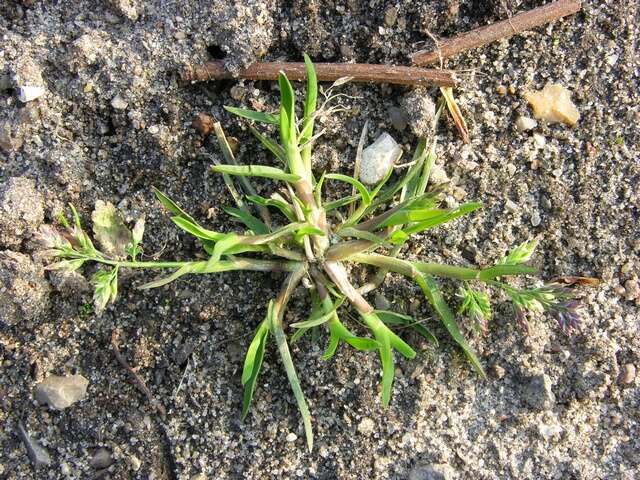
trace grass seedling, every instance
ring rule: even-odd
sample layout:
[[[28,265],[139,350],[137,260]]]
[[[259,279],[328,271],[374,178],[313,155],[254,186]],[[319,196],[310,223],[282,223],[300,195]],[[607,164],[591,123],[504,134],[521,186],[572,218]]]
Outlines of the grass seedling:
[[[210,274],[241,270],[286,273],[280,294],[266,304],[266,315],[257,327],[246,354],[241,380],[244,390],[242,417],[246,417],[256,388],[266,348],[276,346],[302,417],[308,448],[313,448],[311,417],[290,350],[290,344],[309,331],[322,328],[328,333],[328,345],[322,358],[329,361],[341,344],[363,351],[376,351],[382,368],[381,400],[384,407],[391,401],[395,354],[413,359],[417,352],[393,329],[410,327],[435,345],[438,341],[422,322],[398,312],[376,310],[364,296],[382,283],[388,271],[403,275],[416,284],[479,376],[484,376],[483,367],[458,326],[455,315],[441,291],[437,277],[462,281],[460,313],[466,315],[483,328],[491,316],[490,296],[477,288],[502,290],[512,300],[518,319],[523,320],[525,311],[551,311],[567,331],[576,328],[579,319],[575,304],[564,287],[548,286],[522,290],[507,284],[506,277],[533,274],[535,269],[525,264],[534,252],[535,242],[524,243],[495,265],[485,268],[472,268],[398,259],[401,247],[415,235],[476,211],[481,205],[472,201],[455,208],[441,208],[439,190],[427,191],[429,174],[435,158],[435,142],[428,147],[426,139],[420,139],[409,168],[391,183],[392,172],[371,190],[354,177],[329,172],[316,179],[310,166],[314,140],[314,122],[322,108],[317,110],[318,86],[313,64],[305,55],[308,80],[302,118],[297,118],[295,92],[284,73],[279,78],[281,101],[278,114],[270,114],[230,107],[226,109],[252,122],[251,131],[261,144],[276,157],[278,166],[240,165],[235,159],[219,124],[214,129],[227,163],[215,165],[212,170],[222,175],[237,205],[225,211],[246,226],[245,232],[221,233],[208,229],[160,191],[154,193],[177,227],[200,240],[207,257],[202,261],[139,261],[145,219],[140,219],[130,231],[114,206],[99,201],[92,217],[95,244],[81,226],[80,217],[72,206],[73,222],[60,218],[61,227],[46,226],[39,235],[57,261],[48,268],[75,270],[90,262],[102,265],[93,278],[95,311],[99,313],[118,296],[118,272],[123,269],[170,269],[170,273],[140,287],[153,288],[173,282],[185,275]],[[284,316],[291,293],[303,282],[309,287],[312,309],[306,320],[285,326]],[[372,280],[358,289],[349,276],[350,264],[368,265],[379,270]],[[250,182],[251,177],[266,178],[282,185],[284,194],[274,193],[269,199],[258,195]],[[345,182],[353,187],[353,195],[326,203],[322,190],[331,182]],[[258,131],[253,125],[262,123],[277,125],[279,141]],[[343,319],[358,317],[369,335],[356,335]]]

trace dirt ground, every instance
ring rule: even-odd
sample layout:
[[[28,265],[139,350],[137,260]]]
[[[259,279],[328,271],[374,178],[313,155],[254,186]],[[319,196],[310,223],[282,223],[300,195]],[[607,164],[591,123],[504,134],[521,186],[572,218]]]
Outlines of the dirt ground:
[[[269,349],[250,415],[240,422],[242,356],[269,299],[276,295],[283,277],[256,273],[231,273],[184,279],[157,290],[135,289],[154,275],[133,273],[123,277],[118,301],[98,317],[91,308],[90,267],[82,278],[44,272],[32,234],[72,201],[88,226],[95,200],[111,201],[123,211],[128,222],[146,214],[145,256],[167,259],[190,259],[201,251],[195,241],[177,231],[155,201],[150,186],[158,186],[213,230],[229,231],[237,227],[221,208],[232,203],[221,178],[208,171],[214,157],[223,159],[213,139],[203,137],[190,125],[195,114],[205,111],[221,121],[228,134],[239,139],[239,161],[269,164],[273,161],[256,143],[243,123],[222,110],[223,105],[275,109],[278,91],[274,82],[227,81],[181,86],[176,73],[182,65],[223,57],[232,70],[258,59],[299,61],[305,51],[315,60],[408,64],[408,54],[431,45],[429,34],[446,37],[545,2],[535,0],[334,1],[320,0],[171,1],[167,0],[3,0],[0,11],[0,479],[80,478],[147,479],[305,478],[346,479],[640,479],[640,383],[633,370],[640,367],[640,245],[639,214],[640,150],[639,13],[637,0],[584,0],[582,13],[446,62],[463,78],[456,95],[470,127],[471,143],[464,146],[450,120],[440,125],[439,170],[448,177],[447,203],[476,199],[484,202],[483,210],[412,241],[404,257],[458,264],[491,265],[515,244],[536,237],[541,243],[533,262],[547,279],[560,275],[585,275],[603,279],[600,287],[580,289],[585,308],[582,332],[568,337],[550,319],[538,318],[524,334],[503,298],[495,298],[496,311],[487,335],[470,337],[490,375],[483,382],[472,371],[435,320],[429,322],[443,343],[435,350],[412,334],[407,339],[421,351],[414,361],[398,359],[394,394],[388,410],[379,405],[377,356],[341,348],[330,363],[320,359],[327,338],[302,340],[293,350],[314,419],[316,448],[307,454],[301,422],[277,353]],[[322,123],[327,130],[313,155],[316,168],[350,173],[361,126],[370,120],[369,142],[387,130],[410,154],[417,141],[402,106],[408,87],[346,84],[345,110]],[[516,118],[533,114],[521,95],[525,88],[541,89],[549,80],[567,86],[582,116],[576,127],[541,123],[531,132],[516,129]],[[62,411],[37,404],[33,388],[51,374],[82,374],[89,382],[86,398]],[[380,292],[395,309],[411,308],[422,319],[433,314],[413,285],[391,274]],[[113,328],[120,329],[121,349],[168,411],[163,419],[131,382],[109,347]],[[50,464],[35,471],[17,432],[19,421],[50,455]],[[45,94],[26,104],[17,100],[20,85],[43,86]],[[303,317],[309,306],[302,291],[294,296],[289,321]],[[454,300],[455,284],[445,290]]]

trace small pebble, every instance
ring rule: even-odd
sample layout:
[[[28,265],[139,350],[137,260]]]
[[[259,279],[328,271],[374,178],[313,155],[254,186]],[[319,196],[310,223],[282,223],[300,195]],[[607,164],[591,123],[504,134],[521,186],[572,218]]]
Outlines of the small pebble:
[[[113,463],[113,458],[110,451],[106,448],[103,447],[96,450],[90,460],[90,464],[94,469],[98,470],[102,469],[107,468]]]
[[[514,213],[518,211],[518,206],[516,203],[509,199],[506,200],[505,205],[506,210],[510,212],[510,213]]]
[[[140,459],[133,455],[128,458],[128,462],[130,466],[133,471],[138,471],[140,468],[142,463]]]
[[[401,108],[395,107],[390,107],[388,111],[389,119],[392,125],[397,131],[402,131],[406,129],[407,123],[407,118],[405,112]]]
[[[633,383],[635,379],[636,375],[636,368],[634,364],[628,363],[623,366],[620,371],[618,378],[618,383],[622,385],[629,385]]]
[[[36,386],[35,395],[37,401],[46,404],[55,409],[64,409],[81,400],[86,396],[86,391],[89,383],[87,379],[80,375],[73,375],[64,377],[52,375],[41,382]]]
[[[392,27],[396,22],[398,13],[398,9],[396,7],[392,6],[388,8],[387,8],[384,13],[384,22],[387,27]]]
[[[542,135],[538,133],[534,133],[533,136],[534,142],[538,148],[543,148],[546,144],[546,138]]]
[[[555,397],[551,389],[551,380],[549,376],[545,374],[540,374],[529,377],[524,380],[524,392],[523,390],[524,401],[534,410],[542,410],[550,408],[555,401]]]
[[[560,435],[563,431],[562,427],[558,425],[551,425],[539,424],[538,429],[541,436],[547,441],[551,439],[556,436]]]
[[[213,128],[214,120],[211,116],[205,113],[200,113],[192,120],[192,126],[204,137],[208,136],[210,132],[211,132]]]
[[[26,103],[34,100],[42,96],[46,91],[44,87],[38,86],[20,86],[19,89],[18,98],[21,102]]]
[[[580,117],[580,113],[572,101],[570,92],[562,85],[549,83],[540,91],[525,91],[524,96],[525,100],[530,104],[533,109],[534,115],[537,119],[542,119],[551,123],[560,122],[572,126],[576,124]]]
[[[625,292],[625,296],[626,300],[631,301],[639,297],[640,297],[640,282],[636,279],[630,279],[625,282],[624,286]]]
[[[514,164],[510,163],[506,165],[507,173],[511,176],[512,176],[516,173],[517,169],[517,168]]]
[[[373,420],[367,417],[366,417],[361,420],[361,421],[358,426],[358,431],[362,434],[368,436],[372,434],[375,428],[375,424]]]
[[[437,164],[434,164],[431,170],[429,178],[429,182],[433,184],[441,184],[449,182],[449,178],[443,167]]]
[[[535,227],[539,226],[541,223],[541,217],[539,213],[540,212],[534,211],[531,217],[531,225]]]
[[[503,85],[500,85],[496,87],[496,93],[503,96],[507,94],[507,87]]]
[[[290,443],[292,443],[296,441],[298,437],[297,436],[295,433],[291,432],[286,437],[286,441]]]
[[[388,310],[391,308],[390,303],[386,297],[380,293],[376,291],[375,298],[374,302],[377,310]]]
[[[536,128],[538,124],[536,120],[525,116],[521,116],[517,118],[515,124],[516,128],[520,131],[527,131],[532,130]]]
[[[127,108],[129,103],[125,101],[120,95],[117,95],[112,99],[111,104],[113,108],[119,110],[123,110]]]

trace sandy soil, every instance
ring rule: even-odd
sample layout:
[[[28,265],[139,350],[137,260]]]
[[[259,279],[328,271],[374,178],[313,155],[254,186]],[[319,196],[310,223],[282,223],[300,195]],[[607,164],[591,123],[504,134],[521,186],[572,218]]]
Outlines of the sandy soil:
[[[190,126],[199,111],[215,116],[238,141],[240,160],[271,164],[243,124],[225,112],[222,105],[276,106],[278,89],[271,82],[227,81],[181,87],[175,72],[186,63],[224,57],[231,69],[259,60],[300,60],[305,50],[317,61],[352,61],[408,64],[407,54],[430,44],[428,32],[444,37],[543,3],[538,1],[459,1],[251,0],[232,2],[141,0],[7,0],[0,5],[0,387],[0,478],[220,479],[224,478],[421,479],[638,479],[640,440],[640,391],[630,366],[640,367],[639,216],[640,134],[637,0],[586,0],[581,14],[449,61],[464,79],[457,93],[473,142],[464,146],[449,120],[441,126],[438,164],[449,179],[447,202],[480,199],[485,205],[481,212],[412,241],[404,256],[458,264],[490,265],[516,243],[536,237],[541,243],[534,261],[544,276],[584,275],[602,278],[601,287],[581,290],[586,312],[582,332],[568,338],[548,319],[534,320],[527,335],[518,327],[504,298],[495,298],[496,312],[487,335],[471,338],[490,374],[483,382],[471,370],[434,319],[431,324],[443,342],[437,350],[411,335],[407,338],[422,351],[415,361],[398,360],[394,397],[388,410],[378,404],[378,358],[342,348],[329,364],[320,358],[326,340],[303,339],[293,351],[314,418],[316,449],[307,454],[298,412],[276,352],[268,350],[252,413],[240,422],[242,359],[254,328],[264,315],[265,301],[277,294],[282,277],[255,273],[186,278],[159,290],[141,291],[134,288],[153,276],[136,273],[122,279],[119,301],[99,317],[92,312],[90,287],[83,277],[44,273],[32,236],[40,224],[51,222],[68,201],[74,203],[88,225],[95,200],[113,201],[131,222],[146,214],[145,255],[168,259],[193,257],[200,250],[194,241],[177,231],[153,199],[152,184],[167,192],[211,228],[227,232],[237,227],[221,209],[232,202],[220,178],[209,173],[212,157],[222,158],[217,146]],[[382,131],[389,131],[409,154],[417,140],[403,117],[403,100],[411,89],[384,85],[345,85],[345,110],[323,123],[328,130],[315,152],[316,167],[351,172],[359,130],[370,119],[370,142]],[[542,124],[527,133],[514,128],[517,117],[533,115],[521,95],[525,88],[541,88],[550,80],[568,87],[582,116],[576,128]],[[78,373],[90,381],[85,399],[59,412],[37,404],[33,388],[47,376]],[[391,275],[380,292],[395,309],[411,308],[422,319],[433,314],[412,284]],[[110,350],[111,332],[121,330],[121,349],[168,411],[162,419],[130,381]],[[16,432],[19,421],[52,457],[50,465],[35,471]],[[47,93],[28,104],[17,101],[19,85],[43,86]],[[303,291],[294,298],[289,320],[303,316],[308,308]]]

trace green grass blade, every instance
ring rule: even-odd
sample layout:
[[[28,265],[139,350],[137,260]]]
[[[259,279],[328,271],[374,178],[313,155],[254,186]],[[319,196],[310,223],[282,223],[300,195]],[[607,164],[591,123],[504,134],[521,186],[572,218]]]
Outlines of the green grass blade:
[[[278,125],[279,123],[279,116],[276,114],[272,114],[246,109],[229,106],[224,106],[224,109],[233,114],[240,117],[262,123]]]
[[[389,405],[390,401],[395,371],[393,356],[389,336],[385,334],[381,334],[376,338],[380,344],[379,351],[382,368],[382,393],[381,397],[383,406],[387,407]]]
[[[371,202],[371,197],[369,192],[367,188],[360,182],[354,178],[346,175],[333,173],[331,174],[327,174],[326,177],[328,179],[332,179],[342,181],[352,185],[357,189],[361,197],[364,204],[369,205]]]
[[[294,323],[289,326],[299,329],[305,328],[306,329],[324,324],[334,317],[338,308],[341,306],[344,301],[344,297],[340,297],[331,309],[323,314],[312,314],[306,321]]]
[[[174,202],[168,197],[158,189],[156,187],[152,187],[154,194],[161,204],[175,216],[183,218],[190,221],[195,224],[195,220]]]
[[[287,173],[281,169],[273,167],[258,165],[215,165],[211,170],[217,173],[225,173],[230,175],[245,176],[253,176],[278,180],[294,183],[301,179],[298,175]]]
[[[354,196],[350,196],[341,198],[337,200],[326,203],[324,206],[325,212],[329,212],[348,205],[352,204],[360,199],[360,195],[356,195]]]
[[[387,325],[399,325],[412,328],[414,330],[425,338],[435,346],[437,347],[439,343],[436,337],[423,325],[415,320],[413,317],[395,312],[382,310],[375,310],[375,312],[383,323]]]
[[[536,268],[524,265],[498,265],[480,270],[479,279],[483,281],[493,280],[494,279],[501,276],[528,275],[535,274],[539,271]]]
[[[291,205],[279,196],[268,199],[258,195],[249,195],[245,198],[253,203],[263,206],[268,207],[272,207],[276,208],[292,222],[298,221]]]
[[[259,326],[247,352],[243,369],[242,380],[242,385],[244,386],[243,399],[243,404],[241,418],[245,419],[250,407],[257,383],[257,379],[259,375],[263,361],[266,343],[269,331],[268,324],[268,319],[264,319]],[[272,311],[273,300],[269,306],[269,311]]]
[[[330,336],[330,340],[328,345],[325,351],[322,356],[322,360],[328,360],[332,358],[335,354],[339,345],[340,338],[332,332]]]
[[[188,219],[181,216],[175,216],[170,218],[179,228],[192,235],[200,239],[205,240],[217,241],[224,237],[224,234],[206,229],[202,227],[193,221]]]
[[[299,143],[304,146],[301,150],[301,155],[306,171],[311,172],[311,145],[310,140],[313,136],[314,122],[314,114],[316,110],[317,103],[318,87],[317,77],[314,66],[307,54],[305,52],[304,59],[307,76],[307,89],[304,108],[304,116],[300,142]]]
[[[283,146],[284,145],[295,144],[297,139],[296,130],[295,107],[295,95],[291,84],[286,76],[283,72],[280,72],[278,80],[281,94],[280,125],[280,133]]]
[[[261,133],[256,129],[250,125],[250,130],[252,133],[262,144],[268,150],[277,158],[285,164],[286,164],[286,154],[283,148],[273,140],[265,135]]]
[[[236,208],[230,207],[224,207],[223,209],[226,213],[235,218],[239,220],[256,235],[261,235],[269,233],[269,228],[260,220],[247,211]]]
[[[296,372],[284,332],[278,322],[272,322],[271,328],[291,387],[303,420],[308,449],[312,452],[313,446],[313,436],[310,413],[302,390],[298,376]]]
[[[468,214],[480,208],[482,204],[478,202],[469,202],[455,209],[447,211],[444,213],[409,226],[403,229],[404,232],[410,235],[416,233],[426,230],[450,221],[461,216]]]
[[[453,314],[442,294],[438,285],[432,277],[426,275],[416,276],[416,281],[423,291],[428,300],[441,319],[445,327],[451,336],[458,344],[461,348],[478,374],[485,378],[486,374],[475,353],[460,331]]]
[[[137,288],[142,289],[147,289],[156,288],[167,284],[175,280],[184,275],[192,272],[194,267],[193,264],[189,264],[183,266],[176,270],[170,275],[165,277],[160,278],[142,285]]]

